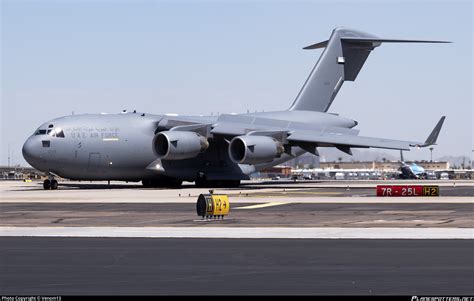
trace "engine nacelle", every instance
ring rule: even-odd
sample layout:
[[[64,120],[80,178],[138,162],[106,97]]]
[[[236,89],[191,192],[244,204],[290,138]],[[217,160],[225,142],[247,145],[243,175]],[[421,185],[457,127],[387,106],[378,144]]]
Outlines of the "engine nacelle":
[[[257,164],[270,162],[281,155],[284,151],[283,144],[274,138],[265,136],[237,136],[232,139],[229,146],[229,155],[232,161],[236,163],[249,164]]]
[[[153,143],[153,149],[155,153],[159,158],[167,160],[178,160],[194,158],[200,153],[204,151],[209,147],[209,143],[206,138],[194,132],[188,131],[164,131],[156,134]]]

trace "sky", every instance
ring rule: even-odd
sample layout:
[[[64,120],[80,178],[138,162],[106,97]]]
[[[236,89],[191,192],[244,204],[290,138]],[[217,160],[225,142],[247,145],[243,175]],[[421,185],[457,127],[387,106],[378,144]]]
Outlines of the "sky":
[[[20,153],[23,143],[41,123],[54,118],[75,113],[118,113],[124,109],[154,113],[176,113],[189,115],[284,110],[290,106],[320,55],[322,50],[301,50],[306,46],[327,39],[335,27],[343,26],[360,30],[385,38],[452,40],[453,44],[383,44],[371,53],[355,82],[345,82],[329,111],[359,121],[360,135],[423,142],[441,116],[447,117],[433,154],[434,158],[449,155],[471,157],[474,137],[473,76],[473,1],[437,1],[224,1],[3,1],[1,5],[1,132],[0,165],[15,164],[27,165]],[[428,148],[406,152],[407,160],[430,158]]]

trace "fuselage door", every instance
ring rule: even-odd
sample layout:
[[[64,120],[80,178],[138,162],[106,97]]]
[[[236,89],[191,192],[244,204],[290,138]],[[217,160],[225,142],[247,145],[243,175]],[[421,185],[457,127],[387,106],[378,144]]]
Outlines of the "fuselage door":
[[[100,153],[91,153],[89,154],[88,171],[96,172],[98,171],[100,167],[100,163],[101,155]]]

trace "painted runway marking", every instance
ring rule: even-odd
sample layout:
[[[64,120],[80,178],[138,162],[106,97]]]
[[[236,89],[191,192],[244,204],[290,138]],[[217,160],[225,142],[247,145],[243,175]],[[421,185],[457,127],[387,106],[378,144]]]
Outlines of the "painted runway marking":
[[[256,209],[269,207],[283,205],[290,204],[290,202],[272,202],[270,203],[266,203],[262,204],[252,205],[242,207],[232,208],[235,209],[245,209],[243,210],[250,209]]]
[[[432,215],[449,214],[456,213],[456,211],[450,210],[384,210],[377,213],[382,214],[393,214],[397,215],[399,214],[410,215],[408,214],[417,215]]]
[[[229,194],[229,196],[236,197],[249,197],[256,198],[254,197],[263,198],[281,198],[281,197],[285,198],[292,197],[292,195],[295,197],[302,197],[299,195],[303,195],[304,197],[308,197],[312,195],[317,196],[344,196],[344,192],[304,192],[300,191],[296,192],[292,191],[279,192],[275,192],[271,191],[273,192],[263,193],[253,193],[233,194]]]
[[[293,228],[283,227],[209,227],[204,230],[200,227],[0,227],[0,236],[11,237],[83,237],[148,238],[233,238],[278,239],[282,238],[289,239],[474,239],[474,228],[389,228],[385,227],[369,228],[346,228],[324,227]]]
[[[417,219],[411,220],[413,219],[407,220],[389,220],[380,219],[376,220],[371,220],[354,222],[353,224],[366,224],[364,225],[371,224],[398,224],[398,225],[419,223],[420,224],[440,224],[446,222],[443,220],[425,220]]]

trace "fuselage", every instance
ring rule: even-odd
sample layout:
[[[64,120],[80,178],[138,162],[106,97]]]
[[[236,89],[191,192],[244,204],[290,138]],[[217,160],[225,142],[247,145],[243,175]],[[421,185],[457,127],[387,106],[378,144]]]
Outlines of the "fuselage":
[[[332,126],[343,128],[352,128],[357,122],[331,114],[306,111],[284,111],[259,113],[221,116],[193,116],[155,115],[131,112],[116,114],[96,114],[74,115],[57,118],[44,123],[28,138],[23,147],[23,155],[27,162],[38,170],[65,178],[80,180],[112,180],[135,181],[163,176],[171,177],[183,180],[193,181],[199,173],[205,173],[209,179],[247,179],[249,174],[267,166],[272,166],[290,160],[295,156],[285,154],[269,163],[257,165],[237,164],[229,160],[227,151],[228,143],[225,137],[214,136],[209,149],[195,158],[177,161],[159,160],[151,145],[162,121],[169,119],[178,119],[187,123],[211,123],[215,126],[224,124],[237,128],[242,127],[264,130],[286,123],[295,125],[300,124],[310,127]],[[298,148],[295,155],[300,155],[305,152]],[[249,124],[249,118],[254,120]]]
[[[86,115],[73,115],[54,119],[42,124],[34,134],[28,138],[23,147],[23,156],[32,166],[39,170],[72,179],[97,180],[111,179],[118,180],[139,180],[147,177],[151,174],[145,167],[155,159],[152,151],[151,144],[156,126],[156,116],[141,116],[141,114],[88,114]],[[64,137],[59,137],[53,133],[58,129],[64,133]]]

